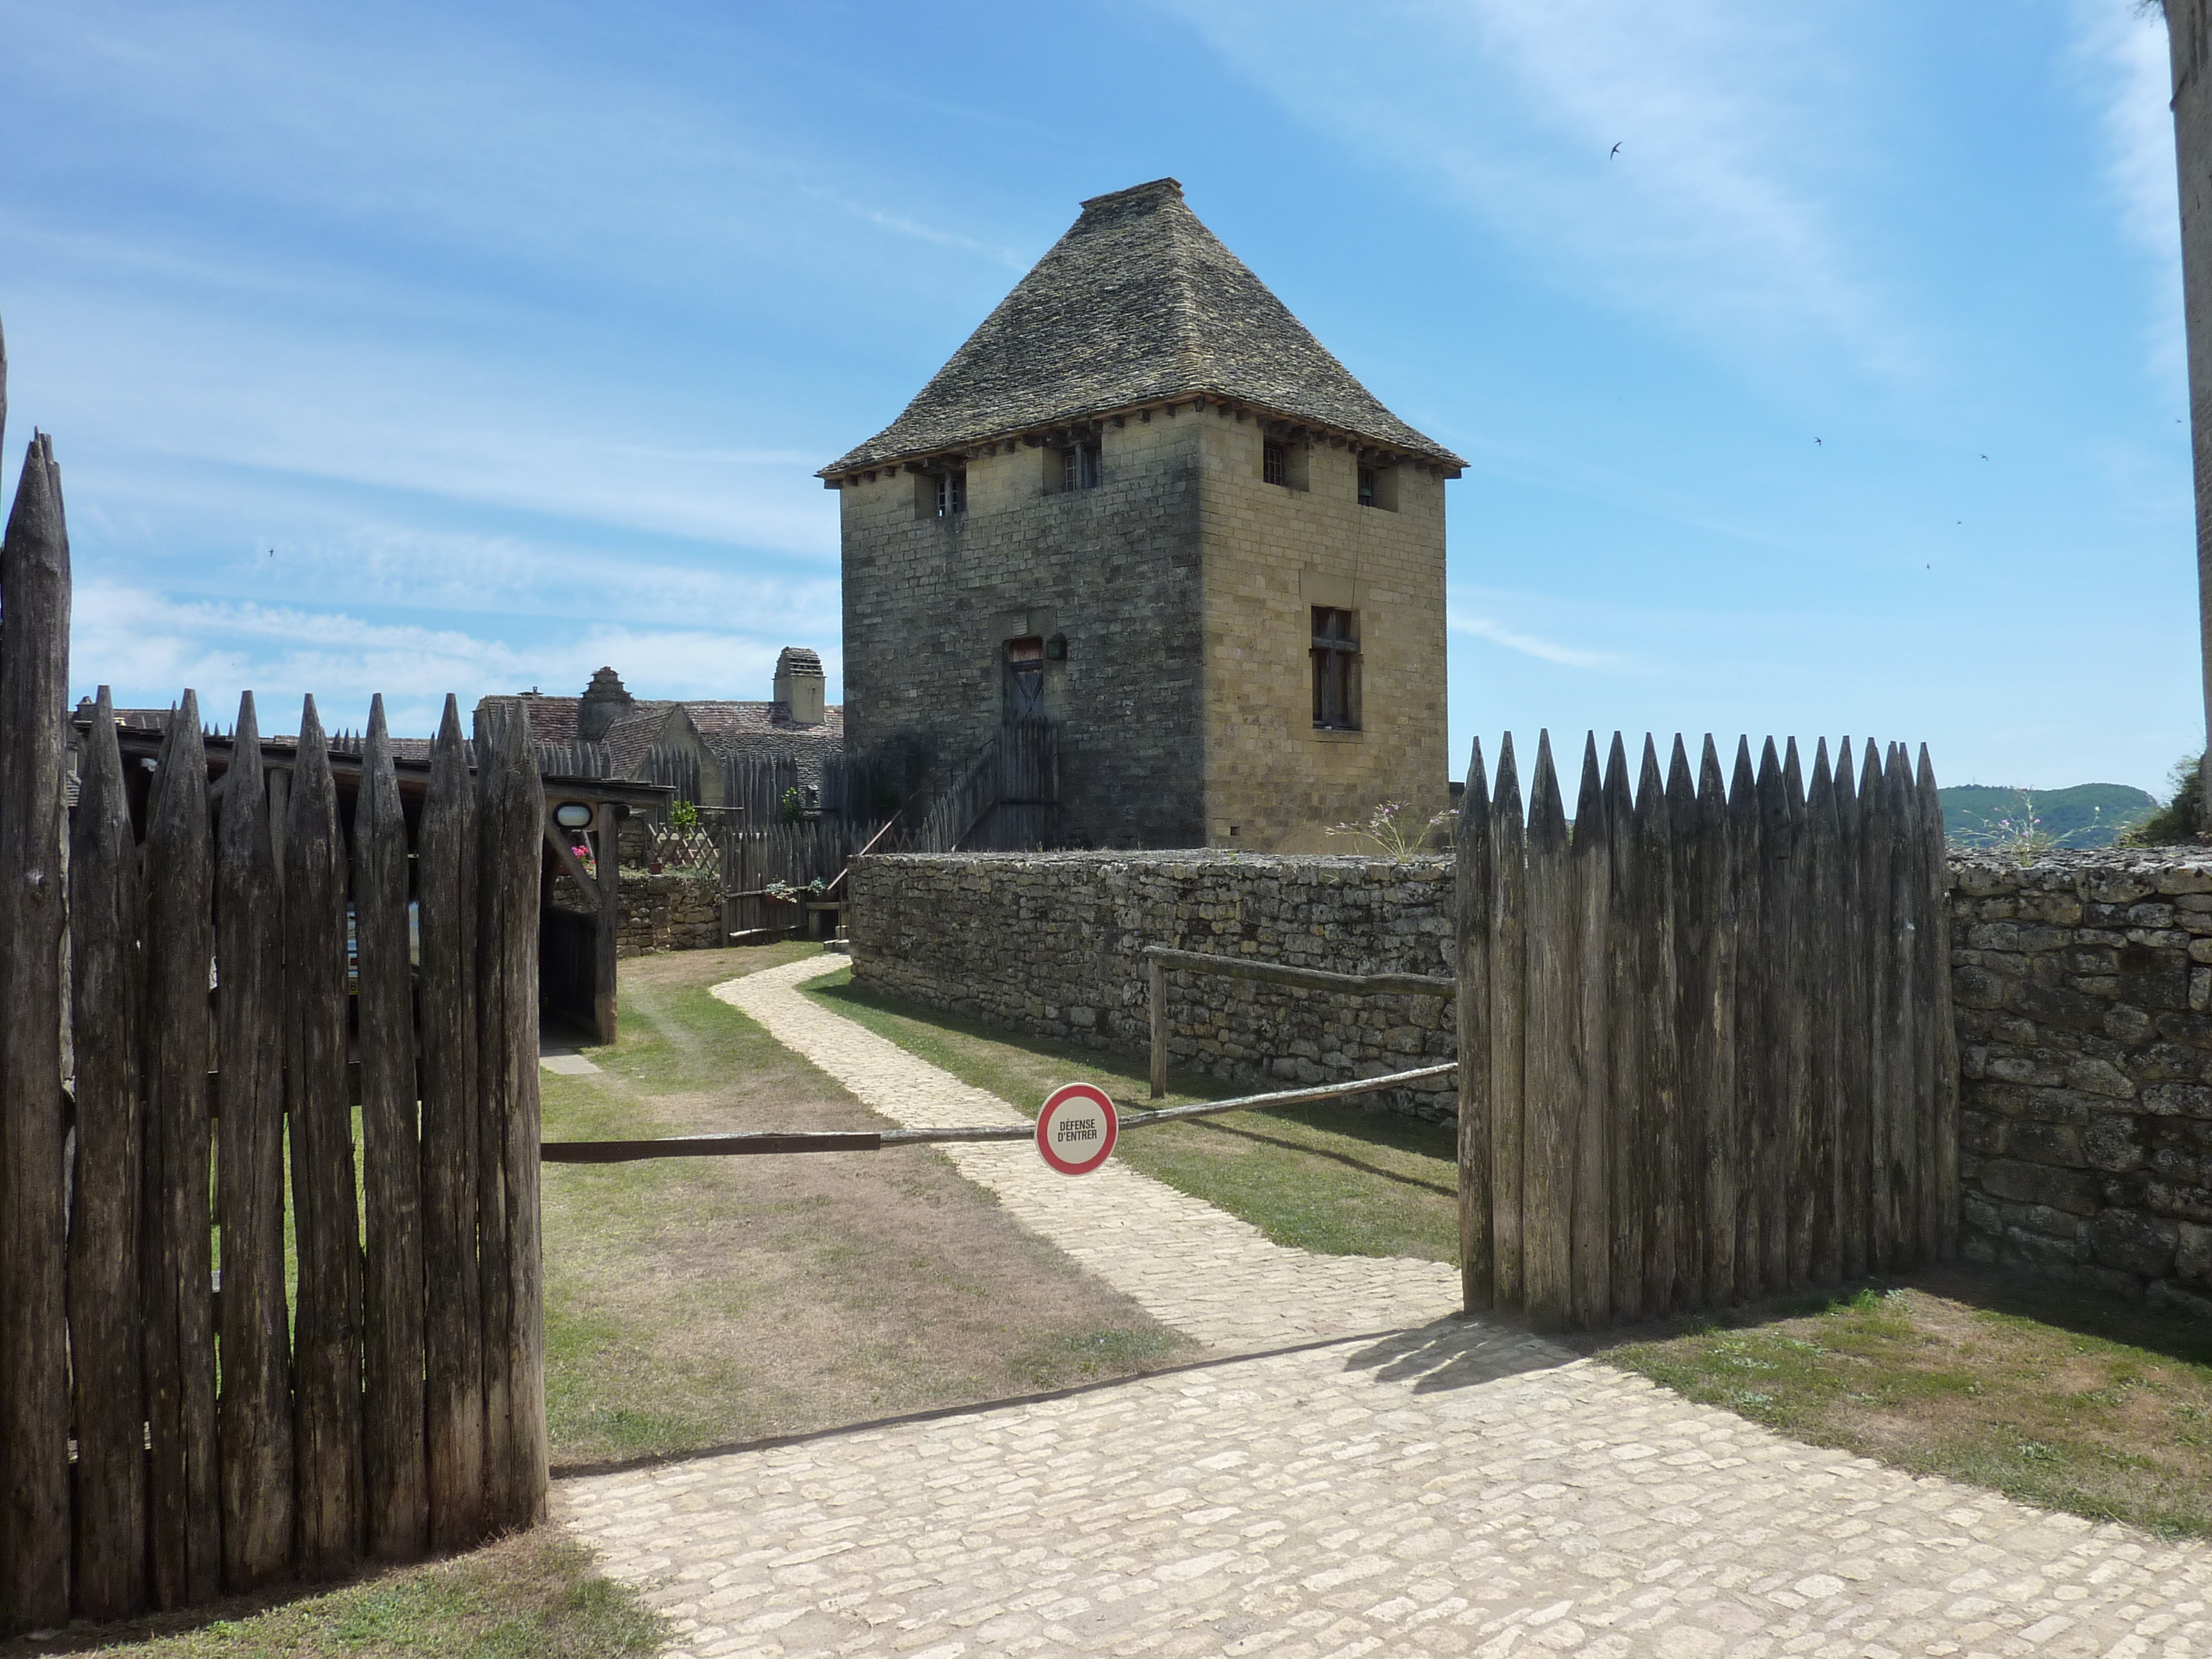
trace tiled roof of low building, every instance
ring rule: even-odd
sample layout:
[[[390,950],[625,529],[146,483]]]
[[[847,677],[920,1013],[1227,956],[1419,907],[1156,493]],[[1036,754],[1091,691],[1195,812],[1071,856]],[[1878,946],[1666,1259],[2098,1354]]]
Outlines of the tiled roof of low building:
[[[821,471],[825,477],[1109,413],[1201,394],[1249,404],[1458,470],[1462,459],[1394,416],[1346,369],[1185,204],[1179,182],[1168,178],[1084,202],[1080,218],[981,324],[890,426]]]

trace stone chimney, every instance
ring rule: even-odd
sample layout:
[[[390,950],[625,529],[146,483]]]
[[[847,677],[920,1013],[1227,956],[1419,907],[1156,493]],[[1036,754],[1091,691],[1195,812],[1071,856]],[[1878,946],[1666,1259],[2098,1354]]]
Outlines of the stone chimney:
[[[581,742],[599,741],[616,720],[635,708],[635,702],[612,667],[603,666],[594,673],[579,703],[576,719],[576,736]]]
[[[786,647],[780,654],[773,684],[773,700],[795,725],[815,726],[824,723],[826,680],[818,654],[810,648]]]

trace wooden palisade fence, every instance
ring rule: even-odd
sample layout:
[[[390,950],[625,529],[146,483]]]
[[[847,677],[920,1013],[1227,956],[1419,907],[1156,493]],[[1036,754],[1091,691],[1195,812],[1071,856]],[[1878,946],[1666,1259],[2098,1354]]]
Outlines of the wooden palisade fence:
[[[1832,770],[1824,740],[1805,784],[1796,744],[1765,743],[1756,771],[1743,741],[1727,782],[1710,737],[1695,779],[1679,737],[1665,777],[1649,738],[1635,785],[1618,735],[1601,772],[1594,738],[1587,743],[1571,834],[1547,736],[1540,740],[1525,815],[1509,734],[1492,791],[1476,745],[1458,828],[1462,1252],[1468,1309],[1523,1312],[1538,1328],[1596,1328],[1844,1281],[1950,1255],[1957,1229],[1957,1069],[1949,1009],[1941,813],[1924,747],[1916,775],[1903,745],[1866,749],[1856,781],[1847,740]]]
[[[411,845],[379,699],[349,826],[312,698],[286,765],[266,766],[249,693],[223,767],[204,750],[194,694],[185,692],[151,778],[125,773],[106,689],[81,744],[74,821],[64,814],[70,568],[58,475],[44,436],[34,439],[0,556],[0,1629],[15,1630],[185,1606],[289,1576],[326,1577],[365,1557],[398,1560],[470,1542],[543,1515],[547,1493],[538,1235],[537,948],[541,788],[520,728],[496,731],[472,776],[450,698]],[[288,1281],[284,1230],[288,1174],[298,1276]],[[419,963],[410,943],[410,897],[420,908]]]

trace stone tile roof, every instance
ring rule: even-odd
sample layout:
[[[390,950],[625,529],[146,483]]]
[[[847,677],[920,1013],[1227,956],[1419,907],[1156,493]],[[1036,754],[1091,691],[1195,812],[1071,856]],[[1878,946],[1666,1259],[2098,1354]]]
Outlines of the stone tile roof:
[[[720,758],[757,746],[748,740],[770,736],[839,747],[843,740],[842,706],[826,706],[822,724],[802,726],[793,721],[785,705],[769,702],[635,699],[607,727],[598,742],[606,754],[609,777],[627,778],[640,775],[652,747],[664,740],[674,718],[688,719],[707,750]],[[580,697],[517,694],[486,697],[486,704],[526,711],[534,742],[560,744],[575,743]]]
[[[1178,182],[1168,178],[1084,202],[1079,219],[988,317],[890,426],[821,471],[823,477],[1109,412],[1200,394],[1243,402],[1458,470],[1465,463],[1382,406],[1187,207]]]

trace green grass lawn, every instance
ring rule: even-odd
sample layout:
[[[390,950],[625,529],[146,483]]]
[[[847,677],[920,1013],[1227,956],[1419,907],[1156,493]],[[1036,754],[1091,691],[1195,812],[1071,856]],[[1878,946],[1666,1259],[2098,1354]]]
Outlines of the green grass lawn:
[[[2106,1304],[2088,1304],[1978,1271],[1951,1270],[1844,1296],[1781,1303],[1650,1337],[1594,1346],[1599,1358],[1642,1373],[1692,1399],[1723,1407],[1800,1439],[1871,1456],[1918,1474],[1938,1475],[1994,1489],[2021,1501],[2096,1519],[2128,1522],[2171,1536],[2212,1534],[2212,1332],[2178,1320]]]
[[[394,1571],[275,1605],[236,1601],[214,1607],[64,1634],[58,1640],[0,1644],[0,1653],[129,1654],[138,1659],[611,1659],[658,1653],[669,1636],[665,1621],[643,1607],[633,1591],[596,1573],[589,1551],[549,1526],[447,1560]]]
[[[887,1152],[546,1165],[544,1171],[548,1429],[556,1468],[667,1455],[954,1404],[992,1401],[1145,1370],[1186,1355],[1191,1345],[1012,1221],[935,1150],[918,1146]],[[820,950],[796,943],[638,958],[622,964],[620,1042],[582,1050],[603,1069],[592,1076],[541,1075],[546,1139],[637,1139],[732,1129],[868,1129],[884,1126],[837,1085],[709,991],[714,984]]]
[[[913,1054],[1034,1116],[1054,1086],[1084,1080],[1103,1087],[1121,1110],[1124,1131],[1115,1155],[1133,1168],[1253,1224],[1275,1243],[1332,1255],[1401,1255],[1445,1262],[1457,1260],[1455,1131],[1346,1103],[1329,1103],[1140,1127],[1146,1110],[1258,1091],[1229,1087],[1198,1075],[1171,1073],[1168,1097],[1150,1103],[1146,1062],[1078,1046],[1026,1037],[888,1000],[852,986],[848,971],[808,984],[806,994]]]

